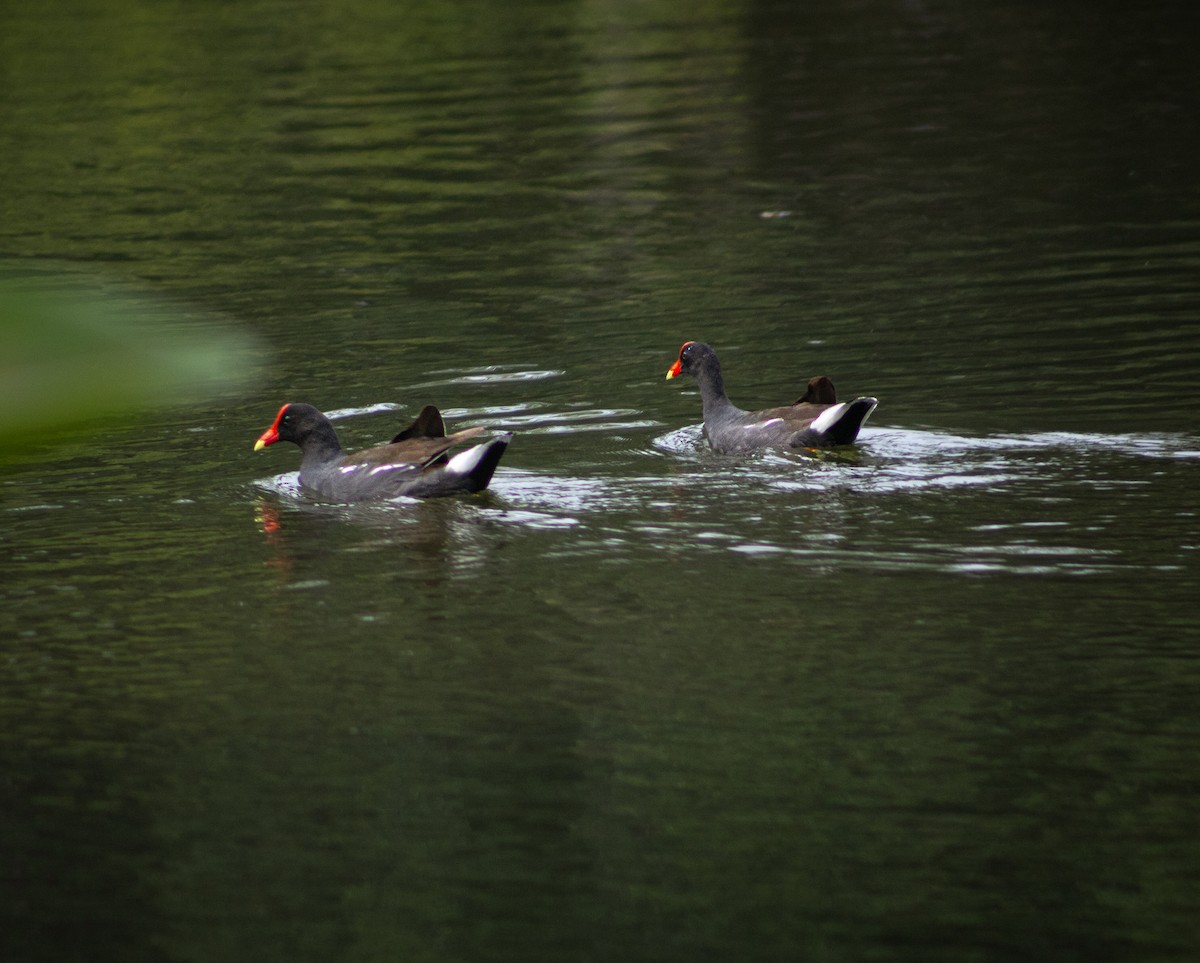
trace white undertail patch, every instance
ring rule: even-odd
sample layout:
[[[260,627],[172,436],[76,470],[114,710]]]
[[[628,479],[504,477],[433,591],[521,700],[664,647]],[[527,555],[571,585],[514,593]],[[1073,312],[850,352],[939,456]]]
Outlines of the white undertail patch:
[[[848,406],[848,403],[838,403],[825,411],[812,421],[809,427],[813,430],[819,432],[823,432],[838,421]]]
[[[482,444],[473,447],[452,457],[446,465],[445,470],[454,474],[469,475],[479,463],[488,445]]]

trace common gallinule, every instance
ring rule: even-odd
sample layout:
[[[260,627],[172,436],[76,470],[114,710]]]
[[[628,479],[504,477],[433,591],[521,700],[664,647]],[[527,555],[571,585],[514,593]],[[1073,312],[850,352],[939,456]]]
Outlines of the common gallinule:
[[[476,426],[446,436],[442,417],[436,406],[425,406],[411,426],[398,433],[389,443],[348,454],[342,448],[332,423],[322,412],[307,403],[284,404],[272,425],[256,440],[255,452],[280,441],[290,441],[301,447],[300,486],[325,497],[344,502],[404,496],[426,498],[485,490],[512,436],[507,432],[450,457],[449,449],[483,433],[484,429]]]
[[[804,395],[791,405],[750,412],[737,407],[727,398],[717,354],[709,344],[689,341],[683,344],[678,358],[665,375],[668,381],[682,374],[694,376],[699,384],[703,408],[704,433],[713,449],[723,453],[735,453],[771,447],[816,448],[851,444],[879,401],[873,397],[861,397],[849,402],[837,403],[833,383],[824,375],[811,379]]]

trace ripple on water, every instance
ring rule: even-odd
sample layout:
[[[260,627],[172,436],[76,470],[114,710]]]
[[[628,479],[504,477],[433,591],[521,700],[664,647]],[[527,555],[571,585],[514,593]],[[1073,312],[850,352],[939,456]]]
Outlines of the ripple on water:
[[[261,490],[288,500],[299,501],[306,497],[299,481],[299,471],[292,471],[268,478],[257,479],[252,482],[253,486]]]
[[[442,416],[450,423],[465,423],[530,435],[555,435],[605,432],[615,434],[658,428],[662,422],[646,417],[639,409],[571,406],[564,409],[550,410],[545,402],[530,401],[512,404],[441,408]],[[336,409],[326,412],[331,421],[341,421],[353,418],[406,410],[403,406],[387,402],[381,402],[365,406]]]
[[[931,569],[966,574],[996,573],[1089,575],[1149,565],[1103,539],[1103,532],[1126,515],[1122,505],[1149,484],[1134,460],[1194,458],[1195,440],[1180,435],[1093,435],[1057,432],[975,437],[899,428],[867,428],[855,448],[811,459],[806,453],[773,451],[743,456],[716,456],[707,449],[699,426],[690,426],[655,437],[651,444],[686,471],[679,481],[690,488],[692,505],[704,505],[702,521],[685,514],[667,523],[695,550],[726,550],[747,558],[803,557],[809,562],[893,569]],[[1154,558],[1154,568],[1179,569],[1178,560]],[[644,532],[658,532],[659,526],[645,524]],[[980,512],[992,520],[978,524]],[[1098,511],[1095,502],[1112,505]]]
[[[670,454],[685,456],[694,456],[702,452],[709,450],[703,436],[703,429],[701,425],[691,425],[674,430],[658,436],[652,440],[652,444],[655,448]]]
[[[326,416],[332,421],[336,421],[388,412],[403,411],[402,405],[386,402],[382,402],[366,406],[335,409],[325,412]]]
[[[431,373],[446,376],[411,386],[410,390],[457,385],[499,384],[528,382],[553,379],[565,374],[565,370],[555,369],[527,368],[518,365],[491,365],[476,368],[458,369],[445,369]]]
[[[486,497],[460,500],[464,517],[523,529],[570,532],[547,551],[634,560],[650,545],[675,552],[726,553],[749,560],[796,559],[807,565],[893,570],[933,570],[965,575],[1012,574],[1087,575],[1139,567],[1139,562],[1104,536],[1125,514],[1125,503],[1145,482],[1137,460],[1195,458],[1195,441],[1181,436],[1127,436],[1050,433],[977,437],[892,427],[867,428],[856,446],[833,452],[768,451],[739,456],[723,456],[709,449],[697,424],[654,435],[605,457],[547,472],[502,465]],[[532,403],[494,408],[450,409],[452,417],[516,428],[523,434],[599,430],[627,420],[640,423],[636,409],[576,407],[563,410]],[[255,482],[257,488],[301,507],[312,506],[299,487],[296,471]],[[1164,557],[1155,562],[1170,568],[1176,560]],[[363,413],[391,410],[386,406],[372,406]]]
[[[447,418],[462,419],[486,426],[515,431],[525,435],[552,434],[605,431],[615,432],[657,427],[660,423],[654,420],[640,417],[642,413],[636,409],[606,408],[581,408],[523,413],[503,412],[496,416],[485,409],[453,408],[442,412]]]

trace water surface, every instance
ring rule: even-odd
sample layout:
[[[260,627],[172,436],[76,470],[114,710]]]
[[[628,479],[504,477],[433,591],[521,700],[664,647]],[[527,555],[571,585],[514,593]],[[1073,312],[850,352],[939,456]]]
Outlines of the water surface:
[[[396,5],[359,0],[327,7],[74,4],[52,26],[31,2],[0,12],[2,270],[23,277],[69,273],[144,291],[159,324],[246,331],[260,347],[252,387],[45,436],[7,456],[0,473],[0,942],[5,960],[1112,960],[1190,960],[1199,937],[1197,579],[1200,440],[1194,425],[1200,218],[1191,6],[1071,9],[861,1],[813,10],[780,3]],[[322,504],[297,491],[295,450],[250,448],[285,400],[329,410],[348,448],[387,438],[427,402],[451,421],[517,433],[489,492],[478,497],[351,507]],[[695,385],[662,378],[687,339],[716,344],[734,401],[751,408],[791,401],[813,373],[882,402],[853,450],[726,457],[705,448]]]

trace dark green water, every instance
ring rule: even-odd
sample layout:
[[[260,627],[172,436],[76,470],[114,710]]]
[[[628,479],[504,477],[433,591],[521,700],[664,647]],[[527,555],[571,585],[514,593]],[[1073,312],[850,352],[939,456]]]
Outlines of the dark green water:
[[[252,334],[260,363],[248,386],[22,446],[0,464],[0,958],[7,961],[424,960],[1189,961],[1200,941],[1199,440],[1195,417],[1200,350],[1200,143],[1191,4],[661,3],[36,4],[19,0],[0,8],[0,271],[23,278],[69,272],[144,293],[159,324]],[[472,498],[345,510],[295,498],[296,451],[250,447],[287,400],[331,410],[348,446],[380,440],[429,401],[452,420],[517,432],[490,493]],[[685,339],[715,343],[734,399],[750,408],[792,400],[815,372],[882,402],[853,454],[719,458],[703,448],[695,387],[662,378]]]

